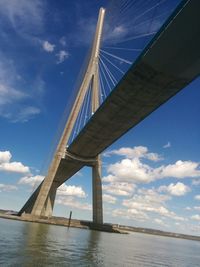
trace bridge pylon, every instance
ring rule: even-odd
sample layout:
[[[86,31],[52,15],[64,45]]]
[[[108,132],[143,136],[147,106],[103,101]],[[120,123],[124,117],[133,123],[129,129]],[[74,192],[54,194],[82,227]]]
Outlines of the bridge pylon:
[[[67,145],[72,132],[86,95],[91,83],[92,89],[92,94],[91,105],[92,115],[98,109],[99,105],[99,54],[102,32],[105,14],[105,9],[101,8],[99,12],[98,20],[90,57],[86,71],[78,91],[75,101],[73,105],[64,129],[48,171],[47,175],[44,180],[28,200],[19,212],[19,215],[25,214],[33,218],[35,217],[46,216],[48,217],[52,215],[56,193],[57,188],[61,185],[55,178],[62,160],[67,153]],[[103,224],[102,194],[101,173],[101,162],[99,154],[89,163],[84,164],[92,167],[92,179],[93,201],[93,222],[99,224]],[[77,162],[77,164],[84,161],[79,159],[77,155],[73,157]]]

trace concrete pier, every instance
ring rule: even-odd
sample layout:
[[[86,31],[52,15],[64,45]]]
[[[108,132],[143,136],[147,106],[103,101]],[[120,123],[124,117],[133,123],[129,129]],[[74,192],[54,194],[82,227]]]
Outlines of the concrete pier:
[[[99,155],[96,162],[92,168],[92,182],[93,200],[93,222],[97,224],[102,224],[103,222],[103,216],[102,197],[102,191],[101,172],[101,160]]]

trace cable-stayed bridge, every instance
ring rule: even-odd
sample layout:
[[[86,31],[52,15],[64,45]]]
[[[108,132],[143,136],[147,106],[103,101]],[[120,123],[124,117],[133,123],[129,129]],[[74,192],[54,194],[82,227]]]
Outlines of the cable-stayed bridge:
[[[84,166],[91,166],[93,178],[93,221],[99,224],[103,223],[101,176],[101,166],[100,153],[129,130],[139,123],[161,105],[185,87],[200,74],[200,20],[199,16],[200,4],[199,0],[183,0],[156,34],[154,30],[142,34],[138,32],[138,36],[154,36],[133,64],[129,59],[125,59],[120,55],[113,54],[110,50],[119,50],[134,51],[138,48],[122,47],[107,47],[108,50],[101,48],[102,34],[106,10],[101,7],[100,11],[96,31],[89,59],[73,105],[45,179],[35,191],[20,211],[19,216],[25,213],[33,218],[39,216],[51,216],[53,209],[57,188],[77,172]],[[158,1],[155,5],[143,12],[154,11],[163,1]],[[130,67],[125,72],[120,65],[126,64]],[[120,79],[116,79],[115,72],[121,73]],[[124,9],[128,9],[128,1],[124,1]],[[107,89],[111,91],[107,97],[106,93]],[[116,60],[121,61],[118,66]],[[128,37],[125,42],[132,39]],[[119,33],[123,28],[118,28]]]

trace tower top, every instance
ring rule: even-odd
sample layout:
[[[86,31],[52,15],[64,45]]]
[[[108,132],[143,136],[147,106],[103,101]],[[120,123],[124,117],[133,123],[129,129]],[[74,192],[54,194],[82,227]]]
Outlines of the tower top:
[[[101,7],[99,11],[98,21],[97,23],[95,36],[93,44],[93,49],[91,58],[97,58],[99,56],[99,52],[100,44],[102,33],[104,20],[105,14],[105,8]]]

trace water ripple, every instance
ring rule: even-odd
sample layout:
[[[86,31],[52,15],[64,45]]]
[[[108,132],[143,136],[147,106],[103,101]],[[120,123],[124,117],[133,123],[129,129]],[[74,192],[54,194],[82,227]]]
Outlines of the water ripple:
[[[69,267],[78,266],[96,267],[129,266],[155,267],[159,266],[180,267],[191,267],[200,266],[200,242],[163,237],[148,235],[137,233],[133,233],[129,235],[124,235],[77,229],[73,228],[68,229],[64,227],[48,225],[44,225],[35,223],[27,223],[0,219],[0,266],[7,267],[20,267],[69,266]]]

